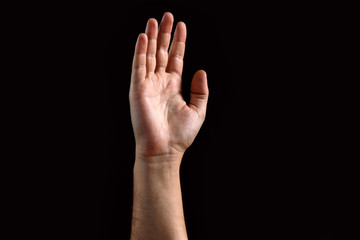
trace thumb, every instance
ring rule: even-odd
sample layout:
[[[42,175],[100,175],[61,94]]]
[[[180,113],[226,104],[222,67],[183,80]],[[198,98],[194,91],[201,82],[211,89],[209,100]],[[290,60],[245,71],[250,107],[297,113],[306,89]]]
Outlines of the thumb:
[[[205,71],[201,70],[200,70],[195,73],[195,74],[192,80],[191,87],[190,100],[189,107],[196,111],[199,115],[205,118],[207,102],[208,100],[209,93],[207,81],[207,76]]]

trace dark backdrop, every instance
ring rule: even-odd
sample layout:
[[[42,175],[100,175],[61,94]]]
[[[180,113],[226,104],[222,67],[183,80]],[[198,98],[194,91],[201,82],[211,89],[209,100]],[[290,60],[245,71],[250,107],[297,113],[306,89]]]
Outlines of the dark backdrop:
[[[323,36],[331,23],[319,16],[315,6],[289,6],[270,4],[228,4],[224,3],[193,5],[183,4],[94,4],[45,6],[46,11],[31,11],[30,16],[18,21],[21,27],[18,45],[27,66],[22,70],[29,81],[23,85],[27,97],[21,103],[25,110],[21,113],[20,121],[24,134],[23,142],[26,147],[17,149],[30,160],[21,166],[20,195],[16,206],[21,212],[15,218],[26,226],[15,232],[50,239],[58,237],[74,239],[128,239],[130,232],[132,196],[132,169],[134,161],[134,140],[130,118],[128,97],[133,49],[138,34],[144,31],[147,19],[153,17],[160,20],[164,11],[171,11],[177,20],[187,23],[188,35],[183,78],[184,99],[188,100],[191,77],[199,68],[207,71],[210,91],[207,118],[193,145],[186,151],[181,168],[181,177],[186,223],[190,239],[268,239],[274,237],[278,239],[334,239],[345,234],[344,221],[352,192],[346,187],[353,177],[348,170],[334,124],[337,115],[330,113],[336,106],[337,92],[332,91],[333,82],[323,74],[332,70],[325,67],[323,60],[328,56],[327,43]]]

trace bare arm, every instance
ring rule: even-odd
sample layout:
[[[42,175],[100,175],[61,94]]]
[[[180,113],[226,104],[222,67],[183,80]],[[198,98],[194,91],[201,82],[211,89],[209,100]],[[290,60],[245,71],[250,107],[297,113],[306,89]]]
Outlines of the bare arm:
[[[145,33],[139,35],[135,49],[129,97],[132,123],[136,142],[136,156],[134,170],[134,189],[133,212],[131,239],[187,239],[187,235],[184,221],[179,173],[179,169],[184,152],[193,142],[205,118],[208,92],[206,73],[200,69],[194,76],[191,86],[190,104],[186,103],[181,94],[181,78],[186,37],[186,26],[182,21],[177,24],[171,46],[169,51],[171,33],[174,19],[171,13],[165,13],[159,27],[156,19],[149,19]]]
[[[179,171],[177,167],[167,166],[159,166],[155,163],[154,165],[150,164],[143,164],[137,157],[134,170],[134,199],[133,208],[132,231],[132,239],[187,239],[187,235],[184,220],[180,184]],[[156,158],[155,161],[168,161],[169,157],[166,155],[166,159]],[[181,161],[181,156],[176,156],[176,161]]]

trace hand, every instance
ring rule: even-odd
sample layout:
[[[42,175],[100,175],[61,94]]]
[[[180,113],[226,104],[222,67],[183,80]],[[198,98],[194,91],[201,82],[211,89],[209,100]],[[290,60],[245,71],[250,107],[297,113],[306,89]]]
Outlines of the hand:
[[[186,103],[181,94],[181,78],[183,67],[183,60],[185,49],[186,33],[186,26],[183,22],[179,22],[176,27],[170,50],[168,51],[171,35],[172,27],[174,19],[172,13],[166,12],[164,15],[159,28],[156,20],[152,18],[148,20],[145,33],[141,33],[138,37],[133,60],[130,91],[129,95],[132,124],[134,131],[136,143],[136,154],[142,156],[149,157],[182,154],[193,142],[205,118],[207,102],[209,93],[207,83],[207,77],[205,72],[201,70],[197,71],[192,80],[191,86],[190,103]]]

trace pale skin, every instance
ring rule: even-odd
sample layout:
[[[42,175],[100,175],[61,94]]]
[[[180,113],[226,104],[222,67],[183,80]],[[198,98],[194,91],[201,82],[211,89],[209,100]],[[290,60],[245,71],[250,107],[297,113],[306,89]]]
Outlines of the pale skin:
[[[209,93],[206,73],[202,69],[196,72],[191,83],[190,103],[186,104],[181,93],[181,80],[187,31],[185,23],[177,22],[172,41],[171,36],[174,20],[172,13],[166,12],[159,25],[156,19],[150,18],[147,23],[145,33],[139,34],[135,47],[129,96],[130,102],[131,117],[136,143],[136,156],[134,168],[134,189],[133,212],[131,239],[187,239],[183,210],[179,174],[180,165],[184,153],[194,140],[204,121]]]

